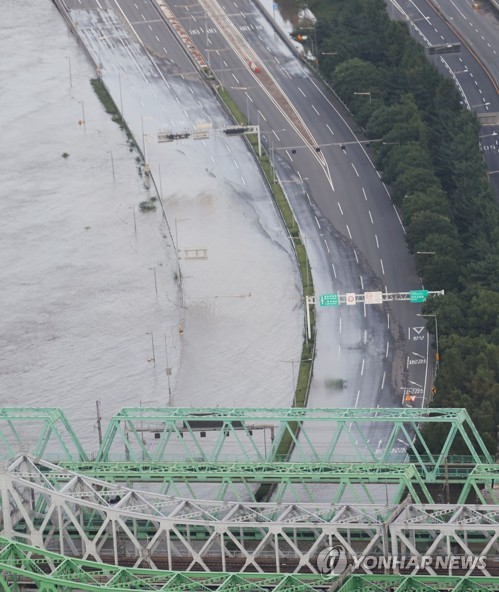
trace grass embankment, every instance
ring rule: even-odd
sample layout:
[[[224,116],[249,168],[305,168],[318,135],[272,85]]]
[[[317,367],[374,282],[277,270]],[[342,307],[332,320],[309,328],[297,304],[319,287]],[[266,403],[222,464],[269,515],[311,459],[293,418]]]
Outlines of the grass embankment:
[[[103,105],[106,112],[111,115],[111,119],[125,132],[130,149],[131,150],[136,149],[140,154],[141,152],[128,126],[122,117],[121,114],[101,79],[91,79],[91,84],[100,101]]]
[[[300,271],[304,297],[314,295],[313,284],[305,246],[301,238],[297,224],[290,206],[281,186],[277,180],[268,154],[262,149],[262,156],[258,157],[258,138],[254,135],[247,135],[246,138],[254,152],[264,173],[290,237],[293,242]],[[307,330],[305,325],[303,345],[297,384],[293,403],[293,407],[300,408],[306,407],[313,366],[313,358],[315,351],[315,311],[312,306],[310,310],[312,339],[307,340]],[[298,423],[291,423],[289,432],[285,433],[282,437],[277,448],[275,456],[272,460],[288,460],[294,446],[294,437],[298,437],[299,427]],[[218,88],[217,91],[219,96],[231,113],[236,123],[243,125],[248,123],[231,97],[224,89]],[[264,499],[272,489],[272,484],[265,484],[260,486],[256,494],[257,498]]]

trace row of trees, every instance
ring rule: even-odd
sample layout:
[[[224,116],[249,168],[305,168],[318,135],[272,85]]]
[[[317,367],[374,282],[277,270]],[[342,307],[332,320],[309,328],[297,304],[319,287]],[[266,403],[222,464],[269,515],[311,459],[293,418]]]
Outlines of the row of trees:
[[[418,43],[412,39],[405,24],[389,20],[384,0],[317,0],[310,3],[317,17],[317,51],[321,72],[348,107],[369,138],[377,139],[377,165],[386,183],[390,185],[392,198],[401,211],[411,252],[426,251],[436,255],[417,257],[416,265],[427,289],[445,289],[447,296],[427,303],[424,312],[438,315],[439,340],[441,363],[433,406],[467,408],[491,452],[496,452],[499,417],[499,211],[479,147],[479,125],[475,115],[463,108],[458,91],[451,81],[442,77]],[[434,433],[437,448],[441,435]]]

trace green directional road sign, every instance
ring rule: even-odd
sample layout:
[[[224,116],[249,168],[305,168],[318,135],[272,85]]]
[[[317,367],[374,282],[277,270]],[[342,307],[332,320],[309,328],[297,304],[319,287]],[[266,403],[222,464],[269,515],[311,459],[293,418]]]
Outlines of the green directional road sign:
[[[323,294],[321,295],[320,296],[320,305],[323,306],[339,306],[339,299],[337,294]]]
[[[421,303],[425,302],[427,298],[429,293],[428,290],[413,290],[411,291],[410,292],[410,302],[413,303]]]

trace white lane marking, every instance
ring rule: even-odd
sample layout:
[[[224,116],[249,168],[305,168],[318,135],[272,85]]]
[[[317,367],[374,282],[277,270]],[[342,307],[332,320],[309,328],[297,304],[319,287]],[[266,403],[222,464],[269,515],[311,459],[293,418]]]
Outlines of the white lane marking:
[[[375,239],[378,250],[379,248],[379,244],[377,234],[375,234]]]
[[[316,215],[315,218],[318,228],[321,229],[321,227],[318,219]]]
[[[141,12],[141,15],[144,21],[146,20],[143,14]],[[99,3],[98,0],[97,1],[97,3]]]
[[[306,97],[305,93],[303,91],[300,87],[297,87],[298,89],[304,97]]]
[[[320,116],[320,113],[319,112],[313,104],[312,107],[318,116]]]
[[[352,239],[352,236],[348,225],[346,225],[346,228],[350,239]]]
[[[149,24],[148,26],[152,32],[152,26]]]
[[[258,110],[258,112],[259,116],[263,118],[264,121],[268,121],[267,120],[262,112]]]
[[[194,96],[194,92],[191,86],[189,86],[189,89],[192,95],[193,94]]]
[[[385,357],[387,358],[388,357],[389,349],[389,342],[387,342],[386,347]]]
[[[333,273],[336,280],[337,278],[334,264],[330,264],[332,265]]]
[[[237,169],[239,169],[239,168],[238,164],[236,160],[233,161]]]
[[[280,139],[276,132],[273,130],[272,131],[273,135],[274,134],[278,141],[280,141]]]
[[[388,312],[387,317],[387,328],[389,331],[390,327],[390,315]]]
[[[380,262],[383,275],[385,275],[385,272],[383,262],[381,258],[380,257]]]
[[[363,358],[361,368],[361,376],[363,376],[365,364],[365,358]]]
[[[277,57],[275,55],[274,58],[278,65],[279,64],[280,66],[280,63]]]
[[[353,168],[357,176],[358,178],[359,176],[359,174],[354,164],[352,162],[351,165]]]
[[[306,194],[308,201],[310,205],[311,207],[312,205],[312,201],[311,203],[310,194],[309,196],[308,191]]]
[[[339,323],[339,333],[343,332],[342,331],[342,319],[340,316]]]
[[[394,204],[392,204],[398,219],[404,233],[405,235],[406,233],[406,231],[401,219],[396,208]]]
[[[367,195],[365,190],[363,186],[362,189],[362,191],[365,199],[367,202]]]
[[[363,340],[364,346],[367,342],[367,331],[365,328],[364,333]]]
[[[155,36],[158,42],[160,42],[160,40],[158,36],[156,34]]]
[[[244,177],[241,177],[241,178],[243,185],[247,186],[246,185],[246,181],[245,183]]]
[[[362,276],[358,276],[360,277],[361,289],[364,291],[363,277]]]
[[[249,96],[247,92],[245,92],[246,97],[248,98],[251,103],[253,103],[253,101],[250,95]]]
[[[372,224],[374,223],[373,220],[373,218],[370,210],[368,211],[369,213],[370,220]]]
[[[359,261],[357,253],[355,249],[354,250],[354,255],[357,263],[359,263]]]
[[[360,390],[358,390],[355,404],[355,408],[357,408],[360,394]],[[350,427],[349,430],[350,432]],[[350,426],[351,428],[351,425]]]
[[[166,55],[168,53],[165,47],[162,48]]]
[[[230,154],[231,151],[230,148],[226,142],[225,145],[225,146],[227,150]]]
[[[234,74],[233,72],[232,75],[235,80],[237,84],[239,84],[239,80],[237,78]]]
[[[285,150],[286,153],[291,161],[293,162],[293,159],[290,154],[288,150]]]
[[[334,133],[331,129],[329,125],[329,124],[326,123],[326,126],[332,135],[334,135]]]
[[[345,215],[343,213],[343,211],[341,207],[340,202],[338,202],[338,205],[341,215]]]
[[[383,376],[381,386],[381,391],[384,387],[386,372],[383,372]]]
[[[325,238],[324,241],[326,248],[328,252],[329,254],[330,252],[330,250],[327,242]]]

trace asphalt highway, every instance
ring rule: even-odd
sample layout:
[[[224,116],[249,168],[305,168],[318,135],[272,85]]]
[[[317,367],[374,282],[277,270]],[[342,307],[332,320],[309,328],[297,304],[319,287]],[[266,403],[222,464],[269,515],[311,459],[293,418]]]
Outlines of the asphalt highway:
[[[244,0],[216,5],[211,0],[209,6],[196,4],[169,6],[194,43],[253,124],[260,124],[265,144],[272,155],[282,184],[296,199],[296,209],[305,209],[315,228],[309,228],[304,236],[327,264],[330,272],[318,283],[325,292],[360,293],[369,291],[406,292],[422,287],[415,272],[413,259],[406,248],[403,226],[384,186],[353,124],[331,93],[290,50],[281,40],[253,3]],[[374,407],[400,406],[404,392],[410,392],[416,397],[414,405],[421,406],[431,387],[432,358],[429,352],[430,343],[418,305],[391,301],[389,304],[344,306],[330,311],[332,337],[339,340],[345,357],[331,357],[330,364],[350,364],[349,385],[350,398],[337,406]],[[167,84],[175,75],[184,78],[197,75],[192,60],[153,0],[89,0],[83,10],[100,12],[106,22],[108,10],[117,13],[148,54]],[[98,37],[98,44],[113,44],[104,27],[94,28],[91,34]],[[256,74],[245,59],[250,51],[262,72]],[[79,0],[65,0],[68,7],[77,11],[83,8]],[[272,92],[261,80],[271,81]]]
[[[469,1],[457,3],[450,0],[392,0],[392,15],[402,19],[407,22],[414,35],[425,47],[451,45],[460,47],[457,53],[434,54],[430,59],[434,60],[435,66],[445,75],[452,77],[461,94],[463,104],[480,117],[491,117],[499,112],[499,99],[497,81],[498,65],[497,52],[499,48],[499,28],[492,18],[483,19]],[[499,196],[499,144],[497,131],[499,123],[499,115],[495,119],[495,125],[488,125],[489,120],[484,120],[480,135],[480,143],[485,163],[498,200]]]

